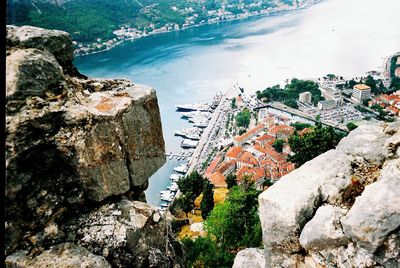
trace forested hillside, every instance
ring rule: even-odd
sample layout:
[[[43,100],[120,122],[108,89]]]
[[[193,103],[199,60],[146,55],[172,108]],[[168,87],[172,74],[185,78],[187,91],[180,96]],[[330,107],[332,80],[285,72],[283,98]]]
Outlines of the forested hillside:
[[[196,24],[214,19],[214,21],[223,19],[222,14],[243,14],[277,6],[277,4],[298,3],[298,0],[283,0],[279,1],[273,0],[206,0],[202,1],[180,0],[118,0],[112,1],[100,0],[11,0],[7,2],[7,24],[28,25],[61,30],[69,32],[75,41],[84,43],[94,41],[98,38],[108,39],[113,37],[113,31],[124,25],[142,30],[150,30],[161,27],[169,23],[176,24],[181,28],[186,24]]]

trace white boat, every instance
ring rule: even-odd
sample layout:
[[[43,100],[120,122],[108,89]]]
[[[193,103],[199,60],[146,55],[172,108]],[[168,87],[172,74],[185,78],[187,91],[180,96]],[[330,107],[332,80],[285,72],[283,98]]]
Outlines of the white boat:
[[[211,113],[209,112],[193,111],[189,112],[181,112],[179,113],[183,116],[182,117],[190,119],[191,118],[198,117],[202,116],[200,117],[205,117],[209,118],[211,117]]]
[[[180,131],[175,131],[175,136],[181,136],[185,138],[196,140],[199,140],[201,137],[202,130],[198,128],[194,127],[190,127],[192,128],[185,128]]]
[[[173,170],[180,173],[186,173],[188,169],[188,167],[184,164],[182,164],[180,165],[176,167],[175,166]]]
[[[174,173],[172,174],[171,175],[169,178],[174,181],[178,181],[180,179],[181,175]]]
[[[199,102],[192,104],[188,104],[176,105],[177,110],[186,111],[209,111],[210,109],[209,105],[205,103]]]
[[[169,204],[167,203],[161,203],[160,207],[163,208],[164,206],[164,208],[169,206]]]
[[[176,192],[178,189],[178,185],[176,183],[172,183],[171,186],[169,186],[166,188],[173,192]]]
[[[208,122],[195,122],[194,125],[196,127],[202,128],[206,128],[208,124]]]
[[[166,194],[170,194],[172,193],[168,190],[163,190],[165,191],[160,191],[160,193],[161,195]]]
[[[196,148],[199,142],[194,140],[186,139],[184,139],[181,144],[181,147],[184,148]]]

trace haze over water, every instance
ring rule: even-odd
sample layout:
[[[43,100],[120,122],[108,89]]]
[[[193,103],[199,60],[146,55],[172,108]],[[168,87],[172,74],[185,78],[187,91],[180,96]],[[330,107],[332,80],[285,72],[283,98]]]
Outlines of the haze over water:
[[[321,77],[329,73],[350,77],[363,75],[370,70],[382,70],[383,58],[400,50],[400,15],[400,0],[327,0],[302,10],[280,13],[272,16],[252,18],[244,20],[198,27],[176,32],[160,34],[129,42],[105,52],[77,58],[75,62],[81,72],[92,77],[109,78],[124,77],[138,83],[150,85],[157,90],[167,151],[179,152],[181,139],[173,136],[174,131],[189,126],[175,111],[176,104],[198,101],[210,101],[218,89],[224,91],[236,81],[245,88],[245,93],[256,91],[294,77],[301,78]],[[158,204],[158,192],[166,187],[169,182],[168,178],[175,162],[169,162],[150,179],[150,185],[146,192],[148,203]]]

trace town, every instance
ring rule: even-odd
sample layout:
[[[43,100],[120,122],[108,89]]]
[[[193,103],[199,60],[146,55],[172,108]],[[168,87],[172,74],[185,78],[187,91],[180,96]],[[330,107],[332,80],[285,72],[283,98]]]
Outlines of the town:
[[[193,123],[193,128],[176,131],[174,135],[183,136],[182,152],[178,154],[169,153],[170,159],[175,156],[184,159],[183,163],[176,167],[170,177],[172,183],[166,191],[162,191],[159,210],[165,211],[172,206],[174,211],[181,209],[174,204],[182,195],[178,186],[181,179],[196,171],[213,185],[214,201],[223,202],[232,183],[236,185],[250,181],[259,190],[265,189],[298,167],[300,162],[296,158],[291,144],[295,137],[302,138],[314,132],[319,128],[329,128],[343,136],[361,124],[367,124],[370,120],[397,121],[400,115],[400,90],[392,87],[386,88],[383,84],[389,85],[399,78],[400,58],[398,53],[389,59],[396,65],[386,72],[369,72],[366,77],[348,79],[330,74],[321,78],[308,81],[294,80],[285,88],[289,88],[294,82],[317,86],[320,97],[318,102],[313,103],[313,94],[308,91],[300,92],[295,103],[297,108],[289,107],[281,102],[273,101],[269,102],[261,93],[249,95],[239,85],[223,94],[218,91],[211,105],[203,103],[177,105],[177,112],[181,113],[183,119]],[[187,226],[182,229],[180,237],[199,235],[203,233],[203,219],[199,216],[200,210],[201,194],[186,211],[192,219]]]

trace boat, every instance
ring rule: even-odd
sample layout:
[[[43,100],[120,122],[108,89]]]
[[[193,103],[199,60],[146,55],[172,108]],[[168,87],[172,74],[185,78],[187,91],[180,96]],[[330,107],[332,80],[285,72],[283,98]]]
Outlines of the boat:
[[[167,189],[173,192],[176,192],[178,190],[178,186],[177,183],[173,182],[170,186],[167,187]]]
[[[160,193],[161,195],[166,194],[170,194],[172,193],[168,190],[163,190],[165,191],[160,191]]]
[[[193,126],[200,128],[206,128],[208,126],[208,122],[195,122]]]
[[[192,128],[185,128],[180,131],[175,131],[175,136],[179,136],[190,139],[195,140],[199,140],[201,137],[202,130],[198,128],[194,127],[190,127]]]
[[[184,139],[181,144],[181,147],[184,148],[196,148],[199,142],[194,140],[188,139]]]
[[[181,175],[174,173],[172,174],[171,175],[169,178],[174,181],[178,181],[180,179]]]
[[[188,118],[188,121],[192,123],[194,123],[200,121],[206,121],[210,120],[210,117],[212,116],[205,114],[199,114],[197,115],[196,115],[192,117]]]
[[[176,167],[175,166],[173,170],[179,173],[186,173],[188,169],[187,165],[183,164],[180,165]]]
[[[184,119],[185,118],[189,119],[191,118],[201,116],[207,117],[211,117],[211,113],[209,112],[193,111],[189,111],[191,112],[180,112],[180,113]]]
[[[180,111],[209,111],[210,109],[209,105],[207,103],[197,102],[193,104],[186,104],[176,105],[177,110]]]
[[[167,207],[170,205],[167,203],[161,203],[160,207],[163,208],[163,207]]]

